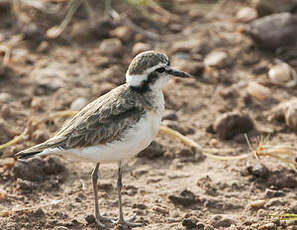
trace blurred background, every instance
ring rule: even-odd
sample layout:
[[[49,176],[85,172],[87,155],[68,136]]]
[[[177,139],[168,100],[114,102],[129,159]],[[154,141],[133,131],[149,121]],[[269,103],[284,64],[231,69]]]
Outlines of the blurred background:
[[[0,229],[95,229],[92,188],[89,178],[93,163],[72,162],[58,157],[31,160],[27,165],[16,163],[12,156],[18,151],[46,140],[58,130],[74,111],[79,110],[89,102],[125,82],[125,73],[130,62],[138,53],[148,50],[159,50],[171,57],[171,65],[188,72],[195,77],[186,81],[172,79],[164,90],[166,105],[163,125],[175,130],[200,144],[204,150],[198,150],[162,133],[145,151],[128,161],[124,181],[124,210],[126,215],[136,213],[138,222],[146,223],[144,229],[210,229],[297,229],[294,217],[287,220],[272,215],[297,214],[296,141],[297,119],[297,0],[86,0],[0,0]],[[117,215],[115,172],[116,165],[104,165],[99,186],[100,208],[109,215]],[[228,161],[205,157],[204,151],[220,156],[232,156]],[[246,154],[244,159],[231,158]]]

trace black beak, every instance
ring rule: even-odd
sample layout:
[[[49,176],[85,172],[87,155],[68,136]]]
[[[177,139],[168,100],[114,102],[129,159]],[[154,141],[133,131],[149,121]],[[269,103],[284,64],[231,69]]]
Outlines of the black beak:
[[[186,78],[193,77],[189,74],[175,69],[170,68],[166,68],[168,69],[165,69],[165,72],[169,74],[177,77]]]

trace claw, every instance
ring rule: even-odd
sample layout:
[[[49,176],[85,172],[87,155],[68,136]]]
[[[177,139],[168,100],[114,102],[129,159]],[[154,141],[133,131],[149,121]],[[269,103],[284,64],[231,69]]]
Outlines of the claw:
[[[102,228],[105,228],[107,226],[100,221],[101,220],[96,220],[97,225]]]
[[[134,216],[133,214],[130,218],[129,216],[126,220],[117,220],[115,223],[119,225],[125,226],[133,228],[134,227],[140,227],[144,225],[141,223],[135,223],[131,222],[134,221],[136,217],[135,213]]]

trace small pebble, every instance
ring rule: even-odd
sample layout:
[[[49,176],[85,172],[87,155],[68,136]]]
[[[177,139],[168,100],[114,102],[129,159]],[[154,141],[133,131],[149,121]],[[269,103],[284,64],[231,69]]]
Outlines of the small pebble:
[[[125,26],[122,26],[118,27],[111,31],[110,34],[113,37],[115,37],[119,39],[123,42],[131,42],[134,34],[130,27]]]
[[[119,39],[115,38],[110,38],[112,39],[106,39],[102,41],[99,47],[99,49],[100,53],[101,53],[108,56],[121,56],[123,53],[124,48],[121,41]]]
[[[85,217],[85,219],[87,223],[87,224],[91,224],[96,222],[94,215],[89,215]]]
[[[212,67],[224,67],[228,58],[228,56],[226,52],[222,51],[213,51],[207,55],[204,60],[204,65]]]
[[[88,101],[86,98],[82,97],[79,97],[75,99],[71,104],[70,109],[73,111],[78,111],[80,110],[87,105]]]
[[[189,206],[193,204],[197,203],[197,201],[196,197],[192,192],[188,190],[183,190],[178,196],[174,195],[169,195],[169,200],[176,205]]]
[[[265,200],[257,200],[255,201],[254,201],[250,203],[250,207],[254,208],[258,208],[256,209],[264,207],[265,203]]]
[[[185,228],[186,226],[186,229],[195,229],[197,226],[195,222],[192,218],[185,218],[184,220],[183,218],[182,224]]]
[[[283,86],[288,87],[293,87],[297,85],[297,74],[296,72],[291,66],[284,62],[281,62],[271,67],[268,73],[268,77],[272,83]]]
[[[0,159],[0,167],[12,168],[14,167],[16,162],[14,158],[3,158],[5,159]]]
[[[256,82],[249,82],[247,89],[248,94],[252,96],[255,99],[259,101],[263,101],[267,99],[271,98],[272,93],[271,93],[270,89],[264,86],[259,84]]]
[[[267,223],[267,224],[259,226],[258,229],[259,230],[275,230],[276,228],[275,224],[273,223]]]
[[[227,228],[231,226],[234,222],[234,220],[229,218],[223,218],[219,220],[214,224],[215,229],[216,228],[218,228],[222,227]]]
[[[242,8],[237,12],[236,17],[237,21],[246,23],[251,21],[257,18],[258,15],[256,10],[254,8],[248,7],[244,7]]]
[[[4,104],[7,103],[12,102],[14,98],[13,97],[11,94],[5,92],[1,92],[3,93],[0,93],[0,104]]]

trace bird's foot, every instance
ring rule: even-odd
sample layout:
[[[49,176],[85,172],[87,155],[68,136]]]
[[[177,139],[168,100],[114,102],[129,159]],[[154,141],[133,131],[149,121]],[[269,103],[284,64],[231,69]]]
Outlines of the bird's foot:
[[[109,222],[114,223],[118,220],[117,219],[112,217],[104,216],[99,215],[99,216],[96,217],[96,221],[97,225],[101,227],[101,228],[105,228],[107,226],[101,222]]]
[[[140,227],[144,224],[140,223],[133,223],[134,219],[135,221],[136,216],[135,214],[125,220],[120,218],[120,220],[119,218],[116,222],[115,220],[115,223],[122,226],[131,228],[136,227]]]

